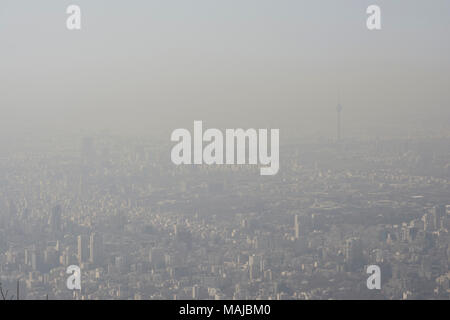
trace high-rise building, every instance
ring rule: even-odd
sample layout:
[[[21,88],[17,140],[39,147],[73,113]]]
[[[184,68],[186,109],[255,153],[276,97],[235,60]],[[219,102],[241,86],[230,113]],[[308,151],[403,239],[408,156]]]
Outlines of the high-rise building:
[[[57,205],[52,208],[52,209],[49,220],[49,223],[51,231],[54,232],[61,231],[62,225],[62,209],[60,205]]]
[[[337,117],[337,141],[340,141],[341,139],[341,113],[343,108],[341,104],[339,102],[337,106],[336,105]]]
[[[25,248],[24,253],[24,264],[26,265],[30,265],[31,263],[31,250],[29,248]]]
[[[444,205],[438,205],[433,208],[432,212],[434,228],[436,229],[440,229],[442,220],[446,215],[446,206]]]
[[[37,251],[32,251],[31,254],[31,266],[33,271],[36,271],[38,266],[38,256],[36,252]]]
[[[308,215],[300,215],[298,214],[294,216],[294,231],[295,239],[299,240],[301,236],[307,234],[311,227],[313,227],[312,222],[312,215],[306,214]]]
[[[353,271],[356,270],[364,265],[364,260],[362,247],[362,243],[360,238],[352,237],[354,238],[347,239],[345,245],[345,261],[349,270]]]
[[[436,224],[435,215],[432,213],[434,212],[426,212],[422,217],[422,219],[425,233],[426,232],[432,232],[436,230]]]
[[[65,266],[68,266],[76,263],[75,260],[74,253],[71,247],[67,247],[63,249],[60,256],[60,263]]]
[[[300,227],[299,216],[297,215],[295,215],[294,223],[295,239],[299,239],[300,235]]]
[[[88,261],[89,254],[88,245],[88,237],[85,235],[79,235],[78,238],[78,261],[80,264]]]
[[[208,297],[208,292],[207,288],[198,285],[194,285],[192,288],[192,299],[196,300],[209,298]]]
[[[101,236],[97,233],[93,233],[90,235],[89,248],[89,261],[96,264],[101,263],[103,255],[103,241]]]
[[[250,256],[249,257],[248,263],[249,271],[249,276],[252,281],[261,277],[264,271],[264,260],[262,256],[260,255],[252,255]]]

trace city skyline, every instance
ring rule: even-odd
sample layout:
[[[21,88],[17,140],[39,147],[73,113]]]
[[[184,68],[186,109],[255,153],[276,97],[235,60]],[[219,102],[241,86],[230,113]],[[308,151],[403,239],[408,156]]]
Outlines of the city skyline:
[[[450,1],[382,0],[315,1],[275,0],[177,1],[56,1],[1,0],[0,7],[0,300],[206,300],[265,301],[267,308],[251,301],[250,311],[269,313],[272,300],[450,300],[450,126],[450,41]],[[247,310],[247,304],[227,304],[221,310],[188,302],[179,311],[178,316],[243,315]]]

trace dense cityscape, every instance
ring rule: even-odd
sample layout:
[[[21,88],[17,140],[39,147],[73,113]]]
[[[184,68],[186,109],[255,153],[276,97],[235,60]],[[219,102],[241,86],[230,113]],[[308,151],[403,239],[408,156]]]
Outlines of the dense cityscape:
[[[344,140],[340,142],[324,140],[308,143],[284,141],[281,145],[280,171],[277,176],[266,177],[258,175],[258,166],[175,166],[168,158],[171,145],[142,139],[122,138],[105,135],[47,139],[38,143],[32,139],[18,141],[16,146],[3,150],[0,160],[0,280],[3,292],[8,290],[10,299],[341,299],[449,299],[450,217],[448,207],[450,184],[450,137],[445,135],[408,138]],[[366,267],[373,264],[381,267],[381,290],[368,290]],[[81,290],[69,290],[66,285],[68,265],[78,265],[81,269]]]

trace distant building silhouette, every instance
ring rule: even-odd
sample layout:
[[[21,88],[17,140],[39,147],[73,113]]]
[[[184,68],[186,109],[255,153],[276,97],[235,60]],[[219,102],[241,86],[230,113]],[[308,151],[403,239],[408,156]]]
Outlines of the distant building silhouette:
[[[103,243],[101,235],[97,233],[93,233],[90,235],[89,248],[89,261],[92,263],[96,264],[101,263],[103,250]]]
[[[300,227],[299,216],[297,215],[295,215],[294,223],[295,239],[299,239],[300,235]]]
[[[57,205],[52,208],[52,209],[49,220],[49,223],[51,231],[54,232],[61,231],[62,227],[62,209],[60,205]]]
[[[362,243],[360,238],[352,237],[354,238],[347,239],[345,245],[345,260],[347,267],[349,271],[356,271],[356,270],[364,265],[363,252],[362,247]]]
[[[80,263],[87,262],[89,253],[88,246],[88,237],[85,235],[79,235],[77,241],[78,239],[78,253],[77,255],[79,264]]]
[[[341,104],[339,102],[337,106],[336,105],[337,117],[337,141],[340,141],[341,139],[341,113],[343,108]]]

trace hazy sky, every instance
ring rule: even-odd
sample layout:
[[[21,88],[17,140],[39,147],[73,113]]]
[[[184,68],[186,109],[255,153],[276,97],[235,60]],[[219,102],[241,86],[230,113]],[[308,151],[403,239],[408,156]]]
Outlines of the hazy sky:
[[[193,120],[204,120],[206,126],[295,128],[299,134],[329,135],[334,133],[335,109],[339,91],[344,107],[344,128],[350,134],[380,128],[382,124],[399,129],[432,123],[443,127],[450,119],[450,0],[421,1],[309,0],[217,0],[172,1],[56,0],[0,0],[0,125],[3,132],[35,132],[41,130],[109,131],[114,132],[163,128],[191,127]],[[371,4],[379,4],[382,10],[382,31],[369,32],[366,28],[366,7]],[[66,30],[66,9],[69,4],[78,4],[82,11],[82,31]]]

